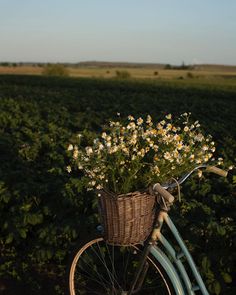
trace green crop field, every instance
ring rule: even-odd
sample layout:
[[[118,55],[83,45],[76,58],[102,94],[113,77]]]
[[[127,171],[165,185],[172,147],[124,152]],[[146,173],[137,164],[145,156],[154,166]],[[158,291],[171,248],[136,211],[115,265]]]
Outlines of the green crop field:
[[[123,119],[130,114],[136,117],[149,114],[158,120],[170,112],[175,116],[185,112],[191,112],[194,120],[199,120],[205,132],[210,133],[217,144],[217,156],[224,158],[226,168],[235,164],[236,138],[236,84],[226,82],[204,83],[191,81],[195,79],[173,81],[151,80],[147,81],[127,79],[57,78],[40,76],[8,75],[0,75],[0,82],[0,254],[0,291],[6,289],[9,294],[64,294],[66,287],[66,266],[75,245],[95,228],[98,221],[96,199],[92,192],[87,193],[75,171],[70,176],[65,169],[69,162],[67,151],[68,144],[73,141],[78,133],[82,133],[86,144],[90,143],[102,126],[115,118],[119,112]],[[172,213],[182,235],[186,241],[206,282],[207,286],[212,294],[236,294],[235,276],[236,248],[236,198],[234,178],[223,179],[213,175],[205,175],[203,179],[193,177],[182,188],[182,202],[176,202]]]

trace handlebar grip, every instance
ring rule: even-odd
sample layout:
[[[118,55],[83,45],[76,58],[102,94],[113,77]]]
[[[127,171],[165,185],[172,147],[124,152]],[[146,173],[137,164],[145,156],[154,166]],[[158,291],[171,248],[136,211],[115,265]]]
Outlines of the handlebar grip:
[[[158,183],[156,183],[155,185],[154,183],[153,190],[155,192],[157,192],[162,195],[165,199],[167,201],[170,203],[173,203],[174,201],[174,196],[171,194]]]
[[[213,166],[208,166],[206,169],[206,171],[214,173],[224,177],[227,177],[228,172],[221,169],[217,167]]]

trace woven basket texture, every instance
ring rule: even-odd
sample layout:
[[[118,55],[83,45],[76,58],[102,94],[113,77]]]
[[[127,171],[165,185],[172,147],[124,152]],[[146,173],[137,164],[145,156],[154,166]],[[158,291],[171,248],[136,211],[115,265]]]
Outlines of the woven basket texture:
[[[135,192],[122,195],[115,195],[108,192],[102,191],[100,195],[99,202],[100,213],[104,230],[104,237],[107,242],[114,245],[125,245],[138,244],[144,241],[150,234],[153,224],[155,212],[155,196],[149,194],[145,192]]]

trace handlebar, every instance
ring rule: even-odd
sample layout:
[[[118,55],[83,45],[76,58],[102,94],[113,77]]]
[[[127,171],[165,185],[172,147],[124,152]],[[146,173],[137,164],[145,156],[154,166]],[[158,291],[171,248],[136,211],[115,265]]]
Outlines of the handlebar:
[[[156,183],[153,187],[153,191],[156,192],[157,192],[164,197],[165,200],[169,203],[173,203],[174,201],[174,196],[171,194],[163,187],[158,183]]]
[[[228,172],[221,169],[217,167],[213,166],[208,166],[207,168],[206,166],[206,171],[209,172],[211,172],[219,175],[225,177],[227,177]]]
[[[221,169],[217,167],[213,166],[202,165],[196,167],[189,172],[182,176],[179,180],[175,180],[174,182],[170,183],[159,184],[159,183],[154,184],[152,190],[153,188],[154,193],[158,193],[163,196],[164,199],[170,204],[174,202],[174,196],[167,191],[167,189],[171,189],[176,187],[185,182],[188,177],[194,172],[199,169],[201,169],[205,168],[207,173],[208,172],[214,173],[221,176],[226,177],[228,172]]]

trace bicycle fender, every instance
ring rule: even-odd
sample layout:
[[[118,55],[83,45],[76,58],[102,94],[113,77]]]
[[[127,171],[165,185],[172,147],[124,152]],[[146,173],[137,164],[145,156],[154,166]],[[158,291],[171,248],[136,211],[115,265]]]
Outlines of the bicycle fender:
[[[183,286],[177,272],[167,256],[166,255],[160,248],[154,245],[155,246],[151,246],[150,251],[151,253],[157,260],[162,266],[165,270],[175,290],[176,294],[180,295],[184,295],[186,294],[184,290]]]

